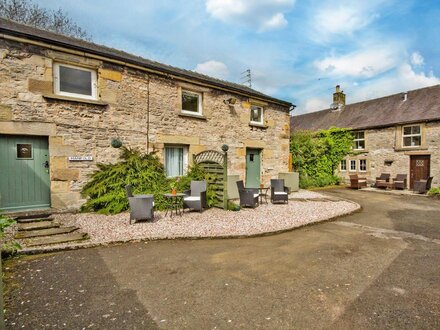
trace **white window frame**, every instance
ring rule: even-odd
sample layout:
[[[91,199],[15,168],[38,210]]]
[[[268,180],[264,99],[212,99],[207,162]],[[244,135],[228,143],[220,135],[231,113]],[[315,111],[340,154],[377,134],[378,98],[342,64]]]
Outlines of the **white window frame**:
[[[93,69],[61,63],[55,63],[53,67],[54,81],[54,93],[58,95],[84,99],[97,100],[97,71]],[[61,66],[89,72],[91,73],[91,82],[92,86],[91,87],[92,95],[73,93],[62,91],[60,89],[60,68]]]
[[[414,148],[421,147],[422,143],[422,125],[418,124],[419,125],[407,125],[402,127],[402,147],[405,148]],[[420,137],[420,144],[418,145],[410,145],[408,146],[404,144],[405,138],[406,138],[410,137],[411,139],[411,143],[413,137]],[[410,127],[415,127],[418,126],[419,128],[419,132],[421,133],[415,134],[409,134],[405,135],[404,130],[405,128]]]
[[[348,160],[344,159],[342,161],[341,159],[340,166],[340,171],[342,172],[346,172],[347,170],[347,161]],[[343,161],[345,165],[345,169],[342,168],[342,163]]]
[[[366,145],[365,136],[365,131],[355,131],[354,134],[355,135],[354,142],[354,146],[353,150],[365,150]],[[359,142],[360,141],[364,141],[364,147],[362,148],[357,148],[357,142]],[[362,138],[356,138],[356,134],[359,133],[363,133],[364,135],[364,137]]]
[[[264,108],[261,106],[255,105],[251,105],[250,111],[252,112],[253,110],[253,108],[257,108],[261,109],[261,120],[259,121],[254,121],[250,120],[250,122],[251,124],[262,125],[264,124]],[[250,115],[251,117],[251,112]]]
[[[349,172],[356,172],[357,170],[357,165],[355,164],[357,164],[356,160],[350,160],[349,163]],[[354,164],[354,169],[352,169],[352,164]]]
[[[367,172],[367,159],[360,159],[359,162],[359,172]],[[361,162],[365,161],[363,162],[365,162],[365,170],[362,170]]]
[[[185,114],[196,115],[202,116],[203,114],[203,93],[193,91],[184,89],[182,89],[181,94],[181,112]],[[198,111],[196,112],[183,109],[183,94],[186,94],[184,93],[199,97],[198,98]]]
[[[182,171],[182,175],[186,175],[188,170],[188,161],[189,147],[188,145],[176,144],[165,144],[163,152],[165,168],[165,173],[167,173],[166,164],[167,164],[166,155],[166,149],[169,148],[179,148],[183,149],[183,160],[182,164],[183,168]],[[167,174],[167,177],[180,177],[178,176],[168,176]]]

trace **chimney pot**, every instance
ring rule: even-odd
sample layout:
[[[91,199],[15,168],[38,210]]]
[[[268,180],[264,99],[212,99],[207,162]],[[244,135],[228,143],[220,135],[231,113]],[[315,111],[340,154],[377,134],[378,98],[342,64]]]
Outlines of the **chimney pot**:
[[[342,109],[345,105],[345,95],[343,91],[341,91],[340,86],[341,85],[336,85],[336,90],[334,94],[333,95],[333,104],[339,106],[337,107]]]

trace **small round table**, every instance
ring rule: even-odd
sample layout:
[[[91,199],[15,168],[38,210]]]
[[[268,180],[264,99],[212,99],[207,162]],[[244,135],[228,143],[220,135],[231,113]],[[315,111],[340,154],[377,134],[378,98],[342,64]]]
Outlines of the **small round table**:
[[[263,202],[263,198],[264,196],[265,203],[268,204],[267,199],[268,193],[268,189],[269,191],[270,187],[259,187],[261,188],[257,188],[259,189],[259,193],[260,203],[261,205]]]
[[[174,216],[173,215],[173,211],[174,211],[176,216],[178,213],[181,217],[183,209],[183,197],[186,195],[182,193],[170,194],[172,193],[167,193],[163,195],[165,197],[166,201],[166,210],[165,217],[168,213],[169,210],[170,212],[170,217]]]

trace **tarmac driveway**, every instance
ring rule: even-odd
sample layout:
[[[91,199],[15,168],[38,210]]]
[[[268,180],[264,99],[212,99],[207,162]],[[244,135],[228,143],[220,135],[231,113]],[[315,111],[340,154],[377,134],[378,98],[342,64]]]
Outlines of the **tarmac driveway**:
[[[13,329],[63,328],[68,329],[142,329],[160,328],[169,329],[198,328],[202,329],[257,328],[276,329],[299,328],[440,328],[440,201],[421,197],[398,196],[376,193],[337,189],[325,193],[356,201],[363,206],[362,211],[335,221],[310,226],[279,235],[246,239],[179,241],[160,241],[81,250],[42,256],[21,258],[7,262],[7,327]]]

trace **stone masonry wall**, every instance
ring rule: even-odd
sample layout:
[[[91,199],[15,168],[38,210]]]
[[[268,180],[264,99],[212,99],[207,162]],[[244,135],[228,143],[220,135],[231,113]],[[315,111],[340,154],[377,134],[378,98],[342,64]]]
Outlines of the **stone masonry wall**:
[[[346,157],[347,163],[347,171],[338,171],[339,175],[348,183],[350,174],[356,173],[360,176],[367,178],[369,184],[373,184],[376,178],[382,173],[390,173],[392,178],[399,174],[408,174],[408,184],[409,186],[410,168],[410,155],[430,155],[430,174],[433,178],[432,186],[440,186],[440,122],[438,122],[419,123],[422,127],[422,146],[414,148],[402,148],[401,137],[402,126],[398,126],[378,129],[370,129],[365,131],[366,147],[366,151]],[[367,171],[363,172],[359,171],[359,159],[367,159]],[[357,161],[357,170],[354,172],[349,171],[350,162],[348,162],[353,159]],[[392,161],[391,165],[386,165],[384,161]]]
[[[111,138],[119,137],[125,146],[134,147],[147,151],[147,124],[148,108],[150,121],[149,138],[150,151],[156,150],[162,158],[165,144],[184,144],[189,146],[189,161],[192,154],[209,149],[220,150],[222,144],[229,144],[229,174],[237,174],[244,179],[246,148],[262,148],[261,179],[266,184],[279,173],[288,171],[289,137],[289,117],[287,109],[278,105],[264,103],[238,95],[186,82],[182,82],[166,77],[79,56],[14,42],[0,40],[0,134],[44,135],[49,137],[50,170],[52,207],[59,209],[77,209],[83,202],[79,192],[98,162],[116,162],[120,151],[110,146]],[[92,102],[63,99],[53,95],[53,66],[56,62],[83,66],[97,69],[99,102]],[[182,88],[203,93],[203,119],[181,115],[180,93]],[[264,119],[266,127],[262,128],[249,125],[251,103],[264,106]],[[75,162],[68,161],[68,156],[93,155],[93,161]],[[230,97],[236,97],[238,102],[232,108],[223,102]]]

